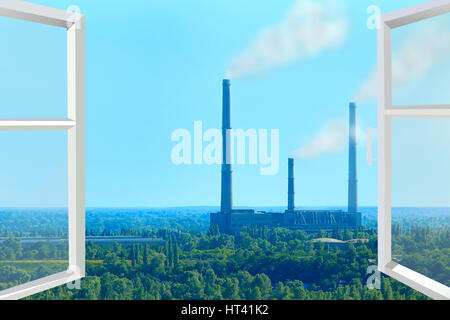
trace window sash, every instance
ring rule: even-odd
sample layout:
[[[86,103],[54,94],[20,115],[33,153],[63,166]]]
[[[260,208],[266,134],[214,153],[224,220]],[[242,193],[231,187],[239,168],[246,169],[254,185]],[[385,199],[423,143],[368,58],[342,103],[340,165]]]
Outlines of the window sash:
[[[394,106],[392,102],[392,29],[442,15],[450,12],[450,0],[435,0],[426,3],[384,14],[380,18],[380,26],[378,32],[378,130],[379,137],[378,148],[379,161],[378,166],[378,266],[380,271],[397,280],[434,299],[445,300],[450,299],[450,288],[436,281],[392,261],[392,236],[391,232],[392,222],[392,203],[392,119],[397,118],[450,118],[450,105],[406,106]]]
[[[78,280],[85,276],[85,15],[75,14],[67,11],[29,3],[23,1],[5,0],[0,0],[0,16],[7,17],[66,28],[67,32],[68,98],[68,119],[0,119],[0,130],[68,130],[68,191],[69,239],[69,266],[68,270],[14,287],[0,291],[0,300],[7,300],[18,299],[50,289],[60,285]]]

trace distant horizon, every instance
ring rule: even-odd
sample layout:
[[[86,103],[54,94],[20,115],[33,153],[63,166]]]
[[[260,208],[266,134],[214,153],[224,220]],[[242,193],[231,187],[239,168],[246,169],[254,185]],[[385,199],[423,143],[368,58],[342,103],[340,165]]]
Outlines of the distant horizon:
[[[187,205],[185,206],[87,206],[85,210],[94,209],[166,209],[199,208],[211,208],[216,209],[220,212],[220,206],[198,205]],[[17,209],[58,209],[58,210],[69,209],[66,207],[37,207],[39,206],[28,207],[0,207],[0,210]],[[347,206],[341,205],[335,205],[337,206],[329,205],[319,205],[315,206],[296,206],[296,209],[313,208],[313,209],[330,208],[347,208]],[[235,206],[234,209],[250,209],[248,208],[261,209],[267,208],[276,209],[285,209],[285,206]],[[394,206],[391,208],[435,208],[439,209],[450,208],[450,206]],[[358,208],[376,208],[379,206],[371,205],[362,205]]]

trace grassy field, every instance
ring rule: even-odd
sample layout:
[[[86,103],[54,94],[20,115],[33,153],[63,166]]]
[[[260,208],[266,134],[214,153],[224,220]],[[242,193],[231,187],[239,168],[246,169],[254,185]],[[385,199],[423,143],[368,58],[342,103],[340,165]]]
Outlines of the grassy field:
[[[64,271],[69,267],[68,260],[0,260],[0,267],[12,267],[14,271],[10,270],[5,273],[0,272],[0,290],[6,289],[23,283],[29,281],[37,279]],[[14,276],[10,278],[11,273],[7,274],[10,272],[17,274],[16,272],[25,272],[28,276],[17,278]],[[87,260],[86,264],[97,265],[103,264],[103,260]],[[126,262],[131,265],[131,261],[127,260]]]
[[[31,265],[65,265],[63,264],[68,265],[68,260],[0,260],[0,266],[5,265],[11,265],[15,266],[19,268],[25,267]],[[86,260],[87,265],[88,264],[102,264],[104,260]],[[126,260],[127,263],[131,265],[131,260]]]
[[[4,260],[6,261],[0,261],[0,266],[11,266],[26,272],[31,275],[35,273],[39,268],[45,268],[46,272],[49,275],[66,270],[68,267],[68,261],[62,260],[32,260],[14,261],[10,261]]]

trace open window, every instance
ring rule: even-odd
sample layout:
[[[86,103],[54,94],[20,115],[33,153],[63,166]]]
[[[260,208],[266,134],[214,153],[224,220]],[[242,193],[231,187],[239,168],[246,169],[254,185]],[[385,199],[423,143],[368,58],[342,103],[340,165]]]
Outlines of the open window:
[[[447,275],[428,273],[418,270],[413,270],[411,261],[406,264],[396,257],[393,242],[395,235],[398,231],[392,221],[396,214],[393,209],[396,199],[394,182],[398,177],[398,167],[396,163],[399,147],[404,146],[403,142],[399,144],[398,134],[404,126],[416,129],[422,127],[425,133],[429,126],[428,133],[440,127],[446,128],[450,122],[450,105],[420,105],[398,106],[393,104],[392,45],[392,30],[407,25],[446,14],[450,12],[450,0],[435,0],[419,5],[385,14],[380,17],[380,28],[378,32],[378,63],[379,135],[379,186],[378,194],[379,198],[378,209],[378,263],[380,271],[434,299],[450,299]],[[450,172],[450,164],[443,159],[430,157],[428,164],[422,163],[415,169],[426,171],[428,166],[439,165],[444,171],[440,179]],[[415,196],[424,200],[427,196],[423,184],[429,182],[422,178],[422,185],[418,186],[419,194]],[[424,152],[417,149],[418,145],[414,143],[404,152]],[[420,177],[419,172],[411,172],[410,177]],[[440,206],[432,200],[428,205]],[[431,148],[436,148],[436,146],[427,145]],[[439,156],[438,150],[435,156]],[[431,255],[428,259],[434,259]],[[450,189],[450,184],[446,187]],[[426,237],[422,240],[426,242]]]
[[[3,279],[6,287],[0,288],[0,299],[19,299],[84,277],[85,271],[85,17],[80,14],[15,0],[0,0],[0,16],[63,28],[67,30],[67,95],[68,99],[67,116],[63,118],[45,119],[41,118],[29,119],[0,119],[0,132],[3,132],[0,139],[14,139],[19,143],[23,143],[21,150],[27,152],[26,170],[44,170],[38,164],[47,164],[53,159],[47,159],[48,154],[44,148],[61,146],[58,150],[64,160],[60,170],[56,172],[57,178],[64,177],[67,201],[67,209],[62,212],[53,212],[55,221],[64,223],[65,234],[54,247],[58,249],[53,253],[47,253],[54,259],[60,259],[60,263],[51,267],[32,271],[35,276],[31,278],[18,272],[13,268],[6,268],[5,275],[11,278]],[[0,241],[5,248],[9,246],[13,247],[22,245],[19,240],[12,237],[4,237]],[[40,237],[36,238],[28,237],[27,241],[35,241],[31,245],[38,246],[53,241],[59,240]],[[44,142],[38,146],[28,143],[28,135],[39,135]],[[14,151],[17,147],[15,143],[9,143],[12,160]],[[24,213],[19,211],[14,213],[14,218]],[[57,197],[63,195],[58,192],[50,196]],[[32,249],[28,251],[30,257],[34,254]],[[2,107],[14,108],[14,105]],[[4,78],[9,74],[2,74]],[[36,75],[36,82],[40,75]],[[27,95],[26,91],[20,94]]]

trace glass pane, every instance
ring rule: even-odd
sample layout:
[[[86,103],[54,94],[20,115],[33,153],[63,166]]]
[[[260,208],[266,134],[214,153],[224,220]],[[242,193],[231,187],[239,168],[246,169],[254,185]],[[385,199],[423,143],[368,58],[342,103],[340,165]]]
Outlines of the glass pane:
[[[448,104],[450,100],[450,83],[448,80],[448,76],[450,69],[450,62],[449,58],[450,46],[448,39],[450,32],[450,15],[441,16],[403,27],[393,30],[393,101],[394,105],[415,105]]]
[[[67,241],[68,227],[67,200],[67,135],[66,131],[13,132],[5,131],[0,133],[0,144],[2,152],[0,159],[0,291],[23,283],[66,270],[68,266],[68,245]]]
[[[2,106],[0,110],[0,118],[67,118],[67,57],[66,30],[62,28],[44,25],[0,17],[0,34],[2,41],[2,48],[0,52],[0,102]]]
[[[450,153],[450,119],[429,119],[411,120],[399,119],[393,121],[393,174],[392,191],[393,209],[392,213],[393,259],[405,266],[442,283],[450,285]]]

